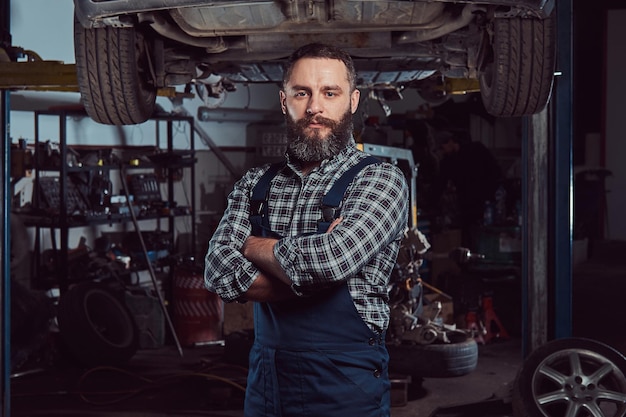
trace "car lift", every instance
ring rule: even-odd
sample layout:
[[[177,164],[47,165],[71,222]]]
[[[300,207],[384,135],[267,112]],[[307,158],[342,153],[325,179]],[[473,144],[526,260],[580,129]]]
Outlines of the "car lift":
[[[35,52],[16,47],[3,48],[0,44],[0,90],[23,90],[69,92],[78,92],[78,84],[75,64],[67,64],[61,61],[44,60]],[[173,87],[158,89],[157,95],[172,98],[177,97],[190,98],[194,95],[187,93],[179,93]]]

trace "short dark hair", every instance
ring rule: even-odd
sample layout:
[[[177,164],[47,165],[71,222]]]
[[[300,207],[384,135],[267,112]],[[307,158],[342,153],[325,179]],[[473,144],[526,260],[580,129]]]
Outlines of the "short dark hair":
[[[292,73],[294,64],[299,60],[305,58],[322,58],[339,60],[343,62],[346,67],[347,71],[348,80],[352,91],[356,89],[356,72],[353,60],[349,54],[343,50],[335,46],[318,43],[312,43],[301,47],[292,53],[285,66],[283,78],[283,89],[292,75]]]

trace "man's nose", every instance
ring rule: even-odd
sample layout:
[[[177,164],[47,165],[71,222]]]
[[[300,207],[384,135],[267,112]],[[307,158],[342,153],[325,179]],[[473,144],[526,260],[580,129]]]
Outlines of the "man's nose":
[[[317,114],[322,112],[323,110],[320,99],[314,95],[312,95],[309,101],[307,109],[307,113],[310,114]]]

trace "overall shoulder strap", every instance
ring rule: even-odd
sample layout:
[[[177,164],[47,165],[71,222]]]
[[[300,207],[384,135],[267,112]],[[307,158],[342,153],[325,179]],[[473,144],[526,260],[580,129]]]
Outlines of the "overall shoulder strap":
[[[249,217],[252,227],[252,235],[262,237],[276,237],[276,234],[272,232],[269,224],[267,200],[268,201],[270,185],[271,181],[286,164],[286,161],[283,161],[271,164],[267,171],[261,177],[252,190],[250,200],[250,212]]]
[[[365,167],[369,165],[382,162],[381,160],[373,156],[367,156],[345,172],[341,177],[336,180],[327,194],[323,197],[321,205],[322,213],[322,217],[318,223],[318,233],[325,233],[328,229],[333,220],[340,216],[341,202],[348,187],[359,172]]]

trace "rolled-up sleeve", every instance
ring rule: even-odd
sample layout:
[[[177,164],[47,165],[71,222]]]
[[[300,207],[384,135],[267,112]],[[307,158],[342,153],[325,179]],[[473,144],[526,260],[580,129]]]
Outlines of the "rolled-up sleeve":
[[[287,237],[279,240],[274,248],[274,255],[292,281],[293,291],[300,292],[313,291],[318,288],[345,280],[355,275],[382,250],[393,242],[402,238],[408,222],[408,187],[403,173],[394,165],[387,163],[381,163],[365,167],[349,187],[344,197],[341,210],[342,222],[330,233],[296,237]]]
[[[227,208],[217,228],[209,242],[205,260],[204,280],[207,289],[218,294],[225,302],[231,302],[240,298],[249,288],[259,273],[258,269],[241,254],[240,250],[250,233],[249,210],[249,192],[260,176],[260,170],[256,169],[251,171],[235,184],[233,190],[229,195]]]

